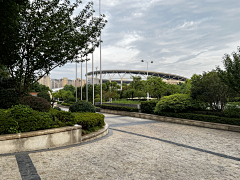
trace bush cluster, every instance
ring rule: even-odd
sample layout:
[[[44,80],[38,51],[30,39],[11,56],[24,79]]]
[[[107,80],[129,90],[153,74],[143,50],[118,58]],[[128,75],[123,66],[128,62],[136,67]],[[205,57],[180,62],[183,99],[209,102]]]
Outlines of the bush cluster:
[[[68,103],[66,103],[64,102],[60,104],[63,106],[70,106],[72,104]]]
[[[227,108],[226,106],[224,110],[224,114],[226,117],[235,118],[240,118],[240,109],[238,105],[234,104],[232,105],[228,105]]]
[[[156,115],[157,113],[164,112],[191,112],[195,110],[200,110],[201,108],[201,104],[192,99],[189,94],[173,94],[175,95],[165,96],[157,103],[154,113],[155,111]]]
[[[98,127],[103,127],[105,123],[104,122],[104,115],[96,113],[75,113],[75,123],[81,125],[83,130],[88,130],[88,131],[97,126]]]
[[[73,104],[69,107],[69,111],[74,112],[90,112],[94,113],[96,112],[96,108],[89,102],[83,101],[79,101]]]
[[[51,106],[49,102],[45,99],[41,97],[30,96],[26,96],[22,98],[20,98],[20,104],[24,105],[28,105],[29,106],[34,110],[45,112],[48,112]]]
[[[240,125],[240,121],[239,118],[231,118],[215,116],[210,115],[206,115],[190,113],[182,113],[166,112],[162,112],[158,115],[164,116],[180,118],[185,119],[196,120],[209,122],[225,124],[236,125]]]
[[[124,106],[120,106],[112,105],[101,104],[100,107],[100,108],[107,109],[115,110],[122,111],[134,112],[138,112],[139,111],[138,108],[128,107]]]
[[[154,114],[154,111],[158,101],[152,100],[148,101],[142,101],[141,104],[141,112],[143,113]]]
[[[46,129],[51,128],[52,122],[53,124],[52,119],[49,113],[36,111],[29,107],[30,106],[22,105],[16,105],[11,108],[7,110],[3,111],[2,109],[0,112],[0,130],[1,134],[5,134],[16,133],[33,131],[42,129]]]

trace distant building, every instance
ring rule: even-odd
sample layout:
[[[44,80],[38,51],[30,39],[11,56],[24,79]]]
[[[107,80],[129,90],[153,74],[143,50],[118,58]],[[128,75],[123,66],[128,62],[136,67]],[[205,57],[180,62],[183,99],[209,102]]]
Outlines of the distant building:
[[[41,84],[49,87],[50,89],[50,77],[48,76],[43,76],[42,78],[38,80],[39,84]]]
[[[93,78],[93,80],[92,80],[92,77],[90,77],[88,78],[88,84],[94,85],[93,84],[97,84],[98,85],[100,84],[100,79],[97,78]],[[93,81],[93,82],[92,82]]]
[[[81,85],[81,79],[79,78],[77,78],[77,87],[80,87]],[[82,81],[83,87],[86,83],[86,80],[82,79]],[[73,80],[73,86],[76,87],[76,80]]]

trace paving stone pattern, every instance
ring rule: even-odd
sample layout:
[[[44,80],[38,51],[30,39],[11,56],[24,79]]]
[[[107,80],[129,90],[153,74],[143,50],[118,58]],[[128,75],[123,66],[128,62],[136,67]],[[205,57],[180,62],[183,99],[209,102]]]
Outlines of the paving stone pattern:
[[[113,133],[112,135],[102,140],[74,147],[34,153],[28,153],[37,172],[41,179],[51,180],[60,179],[66,180],[81,179],[137,179],[175,179],[179,180],[220,179],[240,179],[240,133],[184,125],[171,123],[152,121],[144,119],[120,116],[116,115],[105,114],[105,119]],[[15,156],[7,156],[5,157],[0,157],[0,174],[8,179],[21,179]]]

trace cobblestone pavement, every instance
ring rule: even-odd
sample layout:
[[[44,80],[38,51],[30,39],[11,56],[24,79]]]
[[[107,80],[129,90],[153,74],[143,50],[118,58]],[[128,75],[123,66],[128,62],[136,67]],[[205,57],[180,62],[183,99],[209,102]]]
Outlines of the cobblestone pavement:
[[[240,179],[240,133],[176,124],[122,116],[105,114],[105,121],[109,124],[110,130],[113,134],[107,138],[94,142],[78,146],[61,149],[31,153],[29,155],[36,170],[41,179],[51,180],[60,179],[66,180],[81,179],[148,179],[175,179],[179,180],[220,179]],[[0,157],[0,179],[22,179],[18,169],[18,165],[14,156],[8,156],[4,157]]]

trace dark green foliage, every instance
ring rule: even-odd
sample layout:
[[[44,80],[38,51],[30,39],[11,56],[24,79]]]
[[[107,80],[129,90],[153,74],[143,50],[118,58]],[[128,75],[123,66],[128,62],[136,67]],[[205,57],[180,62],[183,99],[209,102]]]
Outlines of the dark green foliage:
[[[173,117],[185,119],[196,120],[209,122],[225,124],[236,125],[240,126],[240,119],[238,118],[231,118],[215,116],[207,115],[198,114],[188,113],[181,113],[161,112],[157,115],[164,116]]]
[[[96,108],[89,102],[83,101],[79,101],[73,104],[69,107],[69,111],[74,112],[90,112],[94,113],[96,112]]]
[[[0,78],[0,108],[6,109],[11,107],[13,105],[17,104],[17,103],[19,99],[19,95],[14,88],[14,81],[10,78]]]
[[[26,96],[22,98],[20,98],[20,104],[27,105],[29,106],[34,110],[46,112],[48,112],[50,108],[51,107],[49,102],[45,99],[40,97],[30,96]]]
[[[229,106],[225,107],[224,111],[224,115],[227,117],[234,118],[240,118],[240,110],[239,106],[235,105],[227,105]]]
[[[102,100],[100,98],[96,98],[95,97],[94,102],[100,102]],[[106,102],[103,98],[102,101],[102,102]]]
[[[72,104],[68,103],[66,103],[64,102],[60,104],[63,106],[70,106]]]
[[[143,113],[154,114],[154,111],[158,101],[151,100],[149,101],[142,101],[141,104],[141,112]]]
[[[52,119],[49,113],[43,112],[34,111],[33,109],[28,106],[22,105],[17,105],[12,107],[12,108],[5,111],[0,111],[0,133],[3,134],[15,133],[26,132],[50,128],[52,124]]]
[[[57,113],[56,111],[55,118],[62,123],[66,124],[67,125],[74,125],[74,115],[70,112],[62,111],[58,111]]]
[[[204,111],[193,111],[194,114],[200,114],[207,115],[211,115],[215,116],[224,117],[225,116],[223,111],[216,111],[206,110]]]
[[[51,101],[50,96],[47,92],[39,92],[37,95],[37,97],[41,97],[45,99],[49,102]]]
[[[122,111],[134,112],[138,112],[139,111],[138,108],[128,107],[124,106],[120,106],[110,105],[102,104],[101,103],[100,108],[107,109],[115,110]]]
[[[56,106],[56,107],[53,108],[60,111],[61,111],[61,108]]]
[[[189,94],[173,94],[175,95],[166,96],[162,98],[161,99],[157,104],[155,109],[155,113],[164,112],[186,112],[196,110],[201,108],[200,104],[196,102],[196,101],[191,98]]]
[[[86,130],[90,130],[94,127],[96,126],[101,127],[103,127],[105,123],[104,122],[104,115],[96,113],[76,113],[75,116],[75,123],[81,125],[82,125],[82,129]]]
[[[17,104],[17,103],[19,99],[19,94],[15,91],[17,90],[11,89],[1,89],[0,92],[0,108],[6,109],[9,108],[14,105]]]

